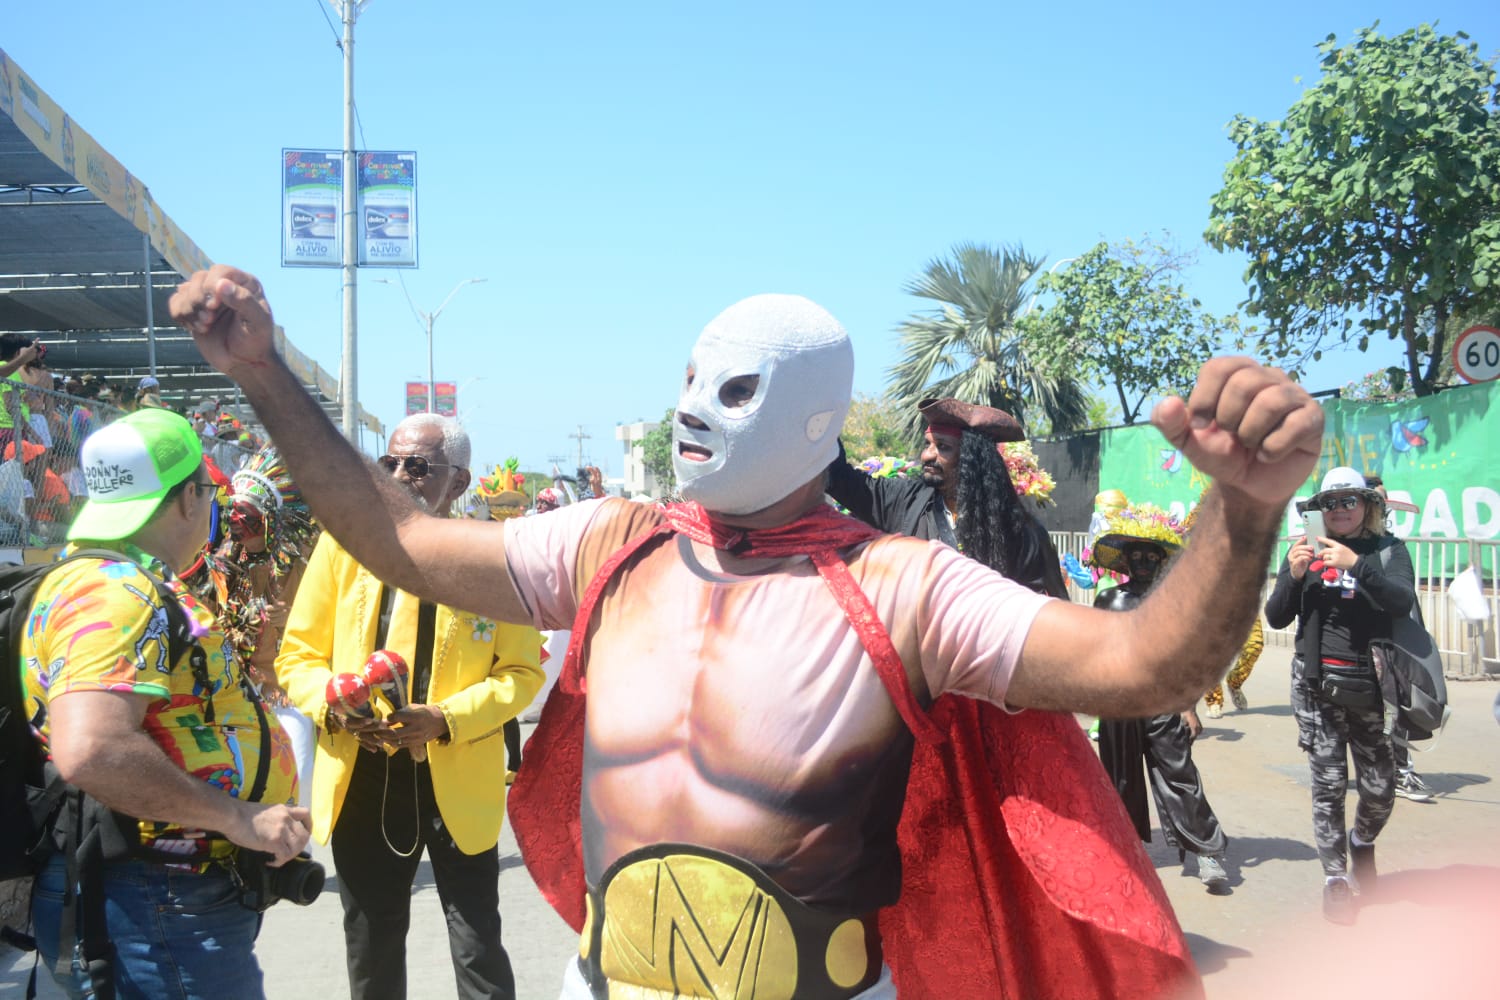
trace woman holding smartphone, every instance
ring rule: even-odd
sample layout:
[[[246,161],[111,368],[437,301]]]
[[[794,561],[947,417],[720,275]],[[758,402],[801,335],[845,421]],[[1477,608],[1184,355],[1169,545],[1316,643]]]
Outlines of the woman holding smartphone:
[[[1415,599],[1413,566],[1404,542],[1386,532],[1384,499],[1351,467],[1330,469],[1306,507],[1323,515],[1323,533],[1297,539],[1287,554],[1265,608],[1268,625],[1279,629],[1297,619],[1296,652],[1292,662],[1292,706],[1298,723],[1299,745],[1308,754],[1311,769],[1314,836],[1325,875],[1324,914],[1331,922],[1354,922],[1353,884],[1368,893],[1377,879],[1373,843],[1391,814],[1395,792],[1393,755],[1378,680],[1368,651],[1371,640],[1390,637],[1392,619],[1408,615]],[[1349,754],[1353,753],[1359,798],[1353,829],[1346,834],[1345,813]],[[1388,561],[1380,552],[1389,547]]]

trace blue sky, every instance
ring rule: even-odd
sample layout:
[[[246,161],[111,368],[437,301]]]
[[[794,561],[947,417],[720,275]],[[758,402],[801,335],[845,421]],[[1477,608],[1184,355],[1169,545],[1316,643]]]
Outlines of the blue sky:
[[[418,151],[421,268],[401,274],[419,308],[432,311],[463,278],[488,279],[458,293],[436,323],[436,378],[460,384],[459,408],[474,437],[476,465],[515,455],[530,469],[578,450],[570,435],[583,425],[586,456],[612,476],[622,471],[616,423],[658,418],[673,403],[691,342],[708,319],[740,297],[766,291],[803,293],[827,307],[848,326],[857,348],[856,391],[879,392],[898,353],[894,326],[921,304],[900,289],[929,260],[961,241],[1016,242],[1055,263],[1097,243],[1165,231],[1200,254],[1188,282],[1211,310],[1228,313],[1243,299],[1242,260],[1201,246],[1210,200],[1232,151],[1223,127],[1235,113],[1278,118],[1317,74],[1316,44],[1331,32],[1344,39],[1377,19],[1392,34],[1426,20],[1471,34],[1487,57],[1500,51],[1500,5],[1484,2],[1264,2],[1252,5],[956,2],[544,3],[371,1],[356,28],[356,94],[365,148]],[[342,141],[342,64],[326,0],[265,0],[257,4],[76,0],[66,6],[7,0],[0,46],[138,179],[212,258],[257,272],[293,342],[337,375],[342,335],[338,271],[280,268],[278,160],[282,147],[336,148]],[[390,427],[402,414],[404,381],[426,379],[426,338],[387,269],[361,271],[359,398]],[[1398,360],[1393,344],[1327,357],[1307,379],[1313,388],[1332,387]]]

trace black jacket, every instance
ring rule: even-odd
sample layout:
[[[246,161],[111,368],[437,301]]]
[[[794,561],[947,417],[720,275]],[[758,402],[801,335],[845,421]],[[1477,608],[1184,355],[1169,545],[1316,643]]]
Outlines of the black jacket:
[[[939,541],[956,548],[957,542],[944,509],[941,491],[919,479],[873,477],[847,463],[841,444],[839,457],[829,466],[828,494],[855,517],[885,532]],[[1057,553],[1045,528],[1034,518],[1028,516],[1026,533],[1021,542],[1017,564],[1008,575],[1013,580],[1037,592],[1064,599],[1068,596]]]

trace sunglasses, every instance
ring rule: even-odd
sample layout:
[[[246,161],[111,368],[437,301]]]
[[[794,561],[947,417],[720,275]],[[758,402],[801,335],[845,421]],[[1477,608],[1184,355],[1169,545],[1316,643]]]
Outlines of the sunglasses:
[[[387,454],[377,459],[378,464],[389,473],[393,475],[404,469],[408,477],[413,480],[426,479],[434,468],[452,468],[452,465],[432,462],[420,455],[395,456]]]
[[[1359,497],[1351,495],[1344,496],[1323,498],[1319,503],[1319,507],[1324,511],[1345,510],[1354,510],[1361,501]]]
[[[219,537],[220,521],[220,506],[216,499],[210,506],[210,525],[209,532],[210,544],[216,543]],[[212,482],[190,481],[184,484],[185,489],[191,489],[196,496],[202,496],[205,490],[212,495],[219,490],[219,486]]]

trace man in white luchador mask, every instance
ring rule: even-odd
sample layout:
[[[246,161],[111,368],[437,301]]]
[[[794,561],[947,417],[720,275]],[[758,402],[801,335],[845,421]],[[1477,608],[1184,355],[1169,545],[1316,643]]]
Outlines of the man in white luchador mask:
[[[712,319],[693,350],[674,428],[676,469],[687,503],[663,509],[608,498],[505,524],[501,546],[491,525],[427,517],[345,442],[274,352],[270,310],[254,277],[221,265],[187,280],[172,299],[173,318],[191,330],[204,356],[238,381],[284,452],[317,517],[363,563],[398,588],[500,620],[573,631],[573,642],[512,794],[512,819],[529,868],[547,896],[581,934],[579,957],[566,968],[563,996],[794,998],[1159,995],[1193,982],[1192,962],[1160,884],[1070,712],[1150,715],[1183,708],[1207,687],[1254,615],[1264,566],[1285,504],[1316,464],[1323,420],[1314,401],[1281,373],[1240,357],[1210,360],[1189,400],[1169,399],[1153,415],[1158,428],[1217,484],[1206,496],[1193,544],[1137,611],[1112,614],[1035,595],[946,546],[880,534],[824,504],[822,472],[834,455],[853,380],[849,338],[827,311],[797,296],[754,296]]]

